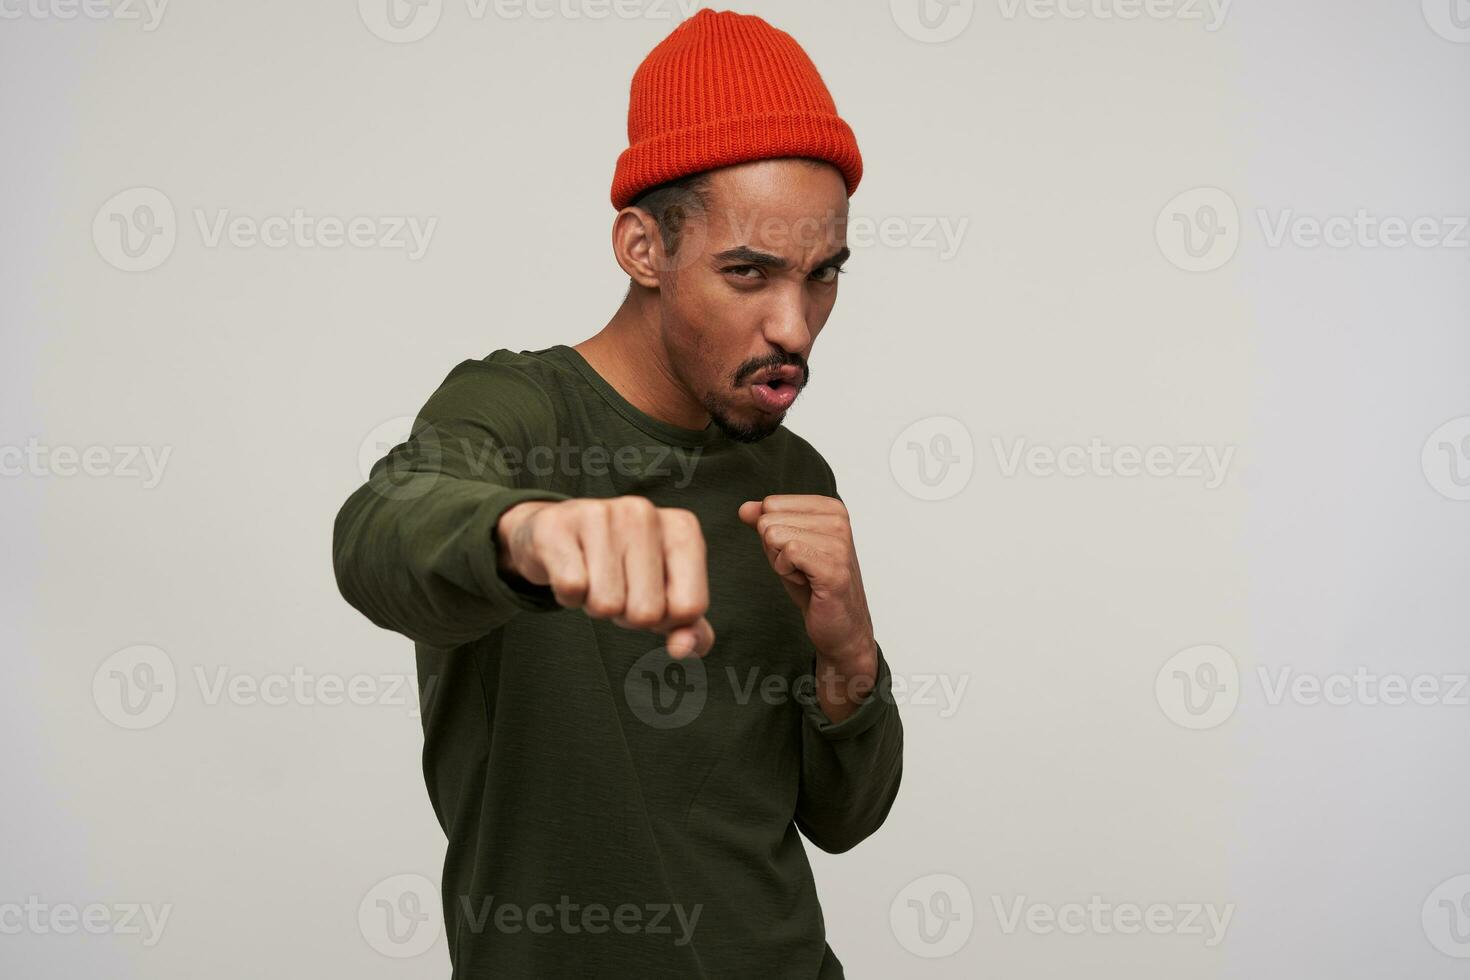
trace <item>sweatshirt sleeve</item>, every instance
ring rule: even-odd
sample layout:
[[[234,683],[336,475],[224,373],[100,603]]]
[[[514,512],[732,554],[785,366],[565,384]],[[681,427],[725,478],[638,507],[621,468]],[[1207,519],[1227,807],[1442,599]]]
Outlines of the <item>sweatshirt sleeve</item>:
[[[375,463],[366,482],[350,495],[336,516],[333,532],[333,567],[343,597],[372,622],[430,646],[453,647],[479,639],[520,612],[559,609],[549,588],[508,581],[499,574],[495,527],[503,511],[526,500],[565,500],[567,495],[533,482],[523,467],[505,466],[505,460],[522,459],[532,447],[554,445],[557,418],[549,398],[529,377],[509,366],[467,361],[452,371],[418,414],[409,437]]]
[[[806,837],[823,850],[835,854],[851,849],[878,829],[885,820],[896,797],[902,774],[903,729],[891,691],[891,673],[879,644],[877,683],[857,710],[837,724],[828,719],[814,697],[806,699],[802,737],[802,773],[795,824]]]
[[[882,648],[878,643],[875,685],[856,710],[840,722],[831,722],[814,696],[804,699],[802,731],[802,769],[795,821],[799,830],[818,847],[830,853],[847,852],[882,826],[896,798],[902,774],[903,728],[892,694],[892,675]],[[828,472],[831,495],[840,499],[829,467]],[[815,674],[806,677],[815,692]]]

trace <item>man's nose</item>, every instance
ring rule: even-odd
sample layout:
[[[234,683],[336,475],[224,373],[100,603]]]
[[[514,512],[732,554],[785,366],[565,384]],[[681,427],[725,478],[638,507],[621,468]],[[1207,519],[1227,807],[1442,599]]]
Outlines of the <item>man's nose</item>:
[[[812,335],[804,307],[800,302],[785,304],[766,321],[763,333],[768,342],[789,354],[805,354],[812,341]]]

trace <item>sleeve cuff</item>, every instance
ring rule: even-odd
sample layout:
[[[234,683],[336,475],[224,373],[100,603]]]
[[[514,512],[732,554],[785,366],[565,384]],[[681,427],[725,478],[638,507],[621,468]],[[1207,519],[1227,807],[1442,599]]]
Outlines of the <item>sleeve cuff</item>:
[[[495,530],[501,515],[515,505],[532,500],[560,501],[570,499],[567,495],[553,491],[533,488],[519,489],[495,488],[496,492],[487,498],[476,510],[472,519],[472,533],[468,539],[475,543],[475,551],[470,557],[470,566],[484,596],[493,602],[502,603],[523,611],[553,611],[561,608],[549,586],[536,585],[519,580],[513,583],[502,576],[498,568],[499,550]]]
[[[861,734],[879,722],[893,708],[891,671],[882,652],[881,645],[875,644],[877,648],[877,667],[875,684],[855,711],[840,722],[834,722],[827,717],[815,695],[815,676],[809,673],[803,680],[811,686],[812,696],[804,706],[806,718],[819,734],[828,739],[835,740],[848,738]]]

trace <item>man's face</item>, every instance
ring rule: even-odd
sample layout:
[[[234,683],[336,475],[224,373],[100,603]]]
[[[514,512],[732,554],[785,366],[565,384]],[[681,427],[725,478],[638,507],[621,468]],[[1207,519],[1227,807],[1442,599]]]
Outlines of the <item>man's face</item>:
[[[671,270],[659,278],[664,343],[677,378],[703,404],[717,426],[734,440],[755,441],[775,432],[808,377],[807,358],[836,301],[840,265],[847,259],[846,236],[848,205],[845,182],[836,167],[790,159],[753,161],[713,172],[706,196],[710,206],[685,222]]]

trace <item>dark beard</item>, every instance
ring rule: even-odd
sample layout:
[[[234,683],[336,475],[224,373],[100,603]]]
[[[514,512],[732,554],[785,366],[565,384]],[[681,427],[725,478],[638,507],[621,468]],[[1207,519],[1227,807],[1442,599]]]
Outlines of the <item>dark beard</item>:
[[[771,435],[781,426],[784,416],[763,424],[744,424],[735,422],[724,411],[722,406],[713,395],[706,395],[701,402],[717,428],[731,440],[743,443],[755,443]],[[743,364],[736,370],[732,379],[732,387],[738,389],[743,381],[762,369],[792,365],[801,368],[803,373],[802,388],[810,381],[810,369],[805,359],[798,355],[779,352],[768,357],[754,359]]]
[[[763,425],[752,425],[735,422],[724,412],[723,407],[716,402],[713,397],[706,396],[704,406],[708,412],[714,425],[728,438],[736,442],[747,443],[759,442],[774,433],[780,426],[784,416],[770,421]]]

